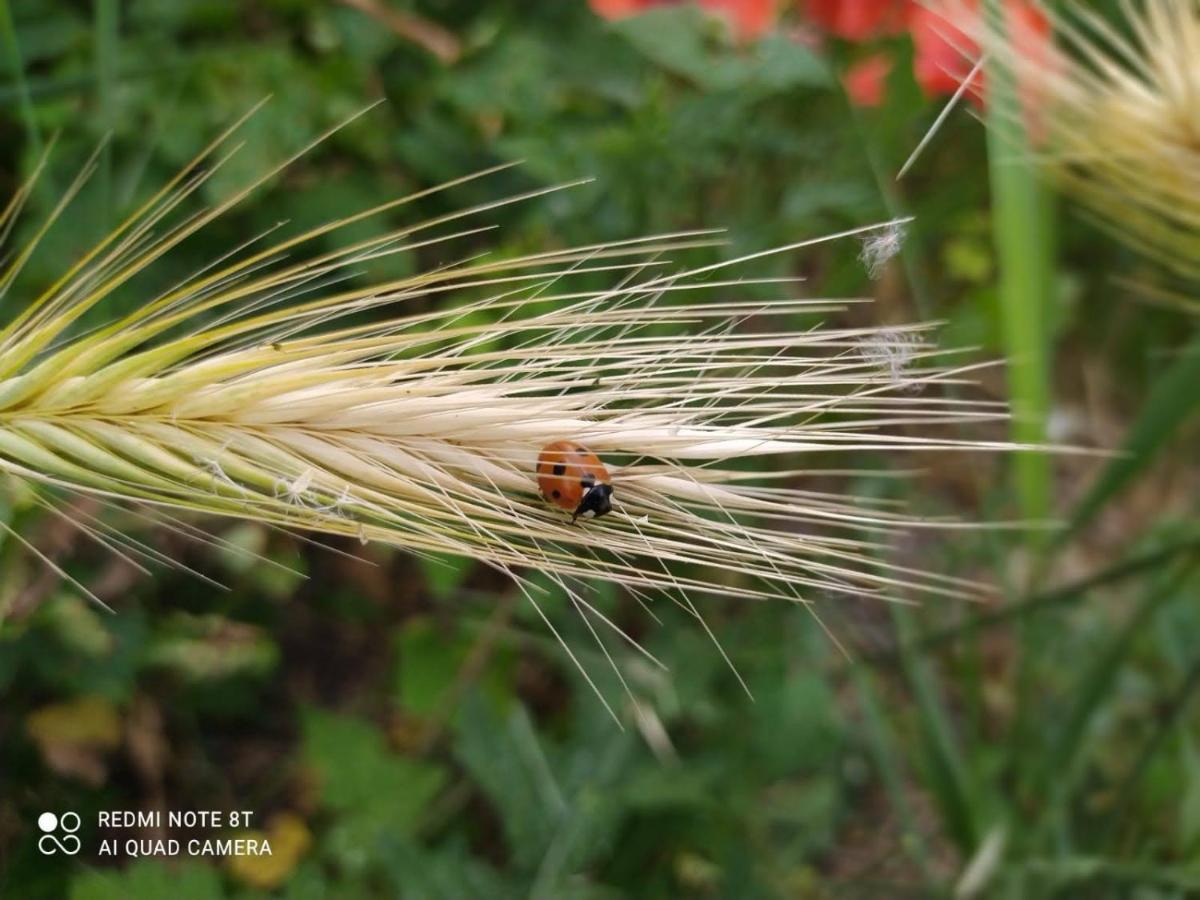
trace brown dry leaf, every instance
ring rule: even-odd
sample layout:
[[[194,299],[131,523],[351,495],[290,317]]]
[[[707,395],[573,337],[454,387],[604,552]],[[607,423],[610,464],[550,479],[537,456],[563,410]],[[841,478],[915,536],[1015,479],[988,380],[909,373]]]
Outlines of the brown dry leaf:
[[[134,768],[146,785],[156,792],[160,792],[170,747],[164,733],[163,717],[157,705],[144,695],[135,699],[127,717],[126,734],[127,751]]]

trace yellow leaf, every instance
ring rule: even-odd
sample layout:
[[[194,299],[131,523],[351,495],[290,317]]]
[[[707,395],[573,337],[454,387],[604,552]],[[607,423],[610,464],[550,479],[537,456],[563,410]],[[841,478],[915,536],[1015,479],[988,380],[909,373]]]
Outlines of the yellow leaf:
[[[119,744],[121,736],[120,717],[112,703],[103,697],[93,695],[44,706],[30,713],[26,720],[26,729],[32,739],[41,746],[60,744],[90,745],[105,749],[111,749]]]
[[[37,745],[47,766],[58,774],[74,776],[92,785],[102,784],[107,773],[104,753],[116,747],[121,742],[121,722],[119,714],[111,702],[101,696],[84,696],[69,701],[47,705],[30,713],[25,723],[27,733]]]
[[[286,882],[311,844],[312,836],[303,819],[292,813],[280,813],[270,818],[265,831],[255,830],[241,832],[236,836],[263,842],[269,842],[271,854],[227,857],[226,865],[232,875],[247,885],[262,890],[270,890]]]

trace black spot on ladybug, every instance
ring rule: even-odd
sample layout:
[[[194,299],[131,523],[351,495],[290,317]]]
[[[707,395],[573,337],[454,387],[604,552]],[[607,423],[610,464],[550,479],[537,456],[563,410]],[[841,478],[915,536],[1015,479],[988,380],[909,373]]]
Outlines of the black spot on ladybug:
[[[552,492],[552,497],[556,499],[560,497],[561,493],[558,489],[554,489]]]
[[[553,468],[553,474],[556,476],[562,476],[565,472],[565,465],[562,463],[556,463]]]

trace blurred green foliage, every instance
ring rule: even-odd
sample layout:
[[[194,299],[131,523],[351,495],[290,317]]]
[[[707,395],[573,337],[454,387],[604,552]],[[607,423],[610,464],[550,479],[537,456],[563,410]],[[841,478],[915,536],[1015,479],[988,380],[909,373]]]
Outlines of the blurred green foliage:
[[[655,605],[656,624],[631,597],[599,584],[591,601],[670,666],[662,673],[628,647],[612,651],[647,714],[619,729],[515,589],[486,568],[458,560],[421,560],[342,542],[327,550],[252,525],[215,523],[210,544],[86,505],[230,590],[174,569],[139,577],[13,490],[0,512],[5,522],[119,607],[112,617],[83,601],[9,538],[0,548],[0,895],[25,898],[298,898],[947,897],[974,862],[989,897],[1188,897],[1200,891],[1200,758],[1191,699],[1200,676],[1196,566],[1200,536],[1162,477],[1096,535],[1076,537],[1032,587],[1019,575],[1031,564],[1015,531],[908,541],[893,549],[905,563],[999,581],[1011,603],[998,613],[948,603],[895,613],[876,601],[819,606],[854,658],[843,658],[804,609],[712,602],[703,611],[755,696],[751,702],[690,614],[666,601]],[[849,108],[836,75],[859,50],[834,45],[820,55],[782,32],[742,47],[689,5],[606,24],[579,2],[425,0],[392,6],[436,21],[461,44],[461,58],[446,65],[354,4],[303,0],[140,0],[112,5],[18,0],[9,4],[23,75],[0,86],[0,180],[11,191],[56,132],[59,141],[21,229],[33,228],[105,135],[100,169],[33,261],[25,284],[44,284],[233,119],[269,94],[235,159],[203,189],[213,201],[376,99],[384,100],[111,301],[125,308],[284,219],[289,232],[485,167],[523,159],[523,165],[427,198],[395,217],[428,216],[587,176],[594,182],[488,214],[498,229],[455,247],[504,254],[688,228],[728,227],[730,256],[909,212],[918,215],[902,263],[873,285],[846,247],[767,261],[755,274],[806,274],[812,296],[875,295],[848,323],[944,318],[946,343],[1001,347],[983,135],[969,116],[956,117],[902,184],[891,177],[936,113],[898,63],[882,109]],[[1101,438],[1127,418],[1184,327],[1175,312],[1118,305],[1112,274],[1152,276],[1136,260],[1072,219],[1064,223],[1052,322],[1063,420],[1097,405]],[[252,809],[254,829],[293,849],[274,870],[213,859],[100,857],[95,826],[98,810]],[[922,459],[934,471],[909,486],[863,477],[858,493],[896,497],[929,514],[1000,518],[1014,511],[998,463]],[[622,689],[566,599],[546,580],[545,608],[607,698],[619,704]],[[78,812],[86,851],[72,859],[38,853],[36,819],[42,810]],[[1058,509],[1078,495],[1087,466],[1059,465]],[[383,274],[446,262],[434,249],[382,261]],[[1186,453],[1173,453],[1168,476],[1195,484]],[[338,246],[386,224],[366,221],[327,241]],[[1040,638],[1021,646],[1012,624],[1033,620]],[[1020,692],[1011,677],[1018,659],[1035,689]]]

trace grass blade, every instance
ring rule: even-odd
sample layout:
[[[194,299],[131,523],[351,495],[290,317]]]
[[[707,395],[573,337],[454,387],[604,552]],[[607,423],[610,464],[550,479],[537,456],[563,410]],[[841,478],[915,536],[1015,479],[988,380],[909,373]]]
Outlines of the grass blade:
[[[863,717],[868,748],[902,831],[901,846],[921,872],[928,886],[934,883],[929,852],[914,811],[905,791],[904,777],[899,766],[895,749],[900,743],[900,738],[895,734],[888,716],[881,709],[880,699],[870,671],[860,666],[855,666],[851,672]]]
[[[1036,615],[1051,609],[1080,601],[1096,588],[1110,585],[1161,567],[1178,558],[1200,558],[1200,538],[1192,536],[1134,554],[1107,568],[1062,586],[1036,593],[1020,601],[1008,604],[993,611],[974,615],[967,621],[923,634],[909,648],[915,651],[927,651],[975,634],[984,629],[996,627],[1028,615]],[[863,654],[863,661],[873,665],[890,664],[899,654],[901,648],[889,648],[883,651]]]
[[[1073,702],[1063,719],[1063,726],[1044,758],[1031,783],[1030,797],[1049,797],[1051,801],[1039,805],[1044,814],[1052,814],[1061,809],[1077,777],[1087,739],[1088,727],[1101,705],[1111,697],[1112,686],[1137,638],[1164,605],[1182,596],[1181,588],[1195,570],[1196,560],[1187,560],[1176,565],[1158,585],[1147,592],[1101,653],[1095,657],[1081,680]]]
[[[891,612],[902,648],[901,664],[914,696],[924,745],[924,761],[929,788],[940,809],[950,837],[968,854],[976,848],[980,836],[973,813],[980,806],[973,801],[969,772],[957,742],[948,711],[937,688],[935,677],[927,660],[912,650],[914,625],[910,611],[893,605]]]
[[[1163,706],[1152,733],[1145,743],[1116,792],[1112,806],[1113,810],[1126,810],[1131,808],[1134,792],[1150,764],[1183,719],[1184,715],[1200,690],[1200,657],[1197,657],[1189,667],[1181,683]],[[1134,817],[1114,816],[1108,820],[1106,835],[1111,835],[1123,826],[1126,831],[1137,821]]]

